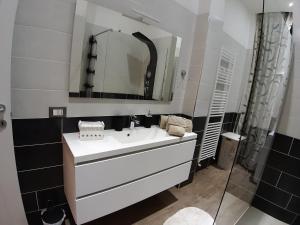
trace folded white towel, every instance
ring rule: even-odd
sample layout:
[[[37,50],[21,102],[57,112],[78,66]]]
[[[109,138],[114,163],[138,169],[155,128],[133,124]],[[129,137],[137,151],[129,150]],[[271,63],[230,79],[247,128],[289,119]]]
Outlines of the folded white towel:
[[[185,132],[185,128],[178,126],[173,125],[169,125],[168,130],[167,129],[168,134],[175,136],[182,137],[184,136]]]
[[[172,115],[166,118],[166,116],[162,117],[161,118],[161,123],[160,127],[163,129],[164,129],[164,125],[167,131],[169,130],[169,126],[172,125],[181,127],[185,129],[185,132],[192,132],[193,126],[192,120],[187,119],[182,117]]]
[[[193,129],[193,125],[192,120],[186,119],[185,120],[185,124],[186,122],[185,128],[186,132],[190,133],[190,131],[191,133]]]
[[[168,123],[167,127],[169,125],[174,125],[179,126],[184,128],[186,125],[186,123],[185,118],[177,116],[169,116]]]
[[[169,116],[161,115],[160,120],[160,128],[162,129],[166,129],[166,128],[168,121]]]

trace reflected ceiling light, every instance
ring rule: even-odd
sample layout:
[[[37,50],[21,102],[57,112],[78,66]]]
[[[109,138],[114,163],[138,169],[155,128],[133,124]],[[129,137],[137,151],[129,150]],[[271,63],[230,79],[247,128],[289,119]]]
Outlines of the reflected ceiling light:
[[[294,6],[294,2],[290,2],[289,5],[289,7],[293,7]]]

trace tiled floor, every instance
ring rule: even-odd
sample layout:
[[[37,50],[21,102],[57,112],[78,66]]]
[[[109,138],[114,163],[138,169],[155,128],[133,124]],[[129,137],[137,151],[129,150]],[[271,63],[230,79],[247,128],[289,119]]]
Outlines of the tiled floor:
[[[287,224],[282,222],[270,216],[255,208],[251,207],[252,208],[249,208],[236,225],[289,225]]]
[[[241,199],[246,202],[251,203],[256,191],[257,187],[257,185],[252,182],[251,181],[251,173],[238,164],[236,164],[233,169],[231,175],[227,189],[228,192]]]
[[[206,211],[213,217],[215,217],[226,184],[226,180],[228,179],[229,171],[221,170],[213,166],[208,166],[210,167],[197,172],[193,183],[182,188],[181,189],[173,188],[141,202],[92,222],[87,223],[86,225],[141,225],[162,225],[166,219],[173,215],[179,210],[186,207],[197,207]]]
[[[227,192],[226,192],[224,197],[222,203],[220,210],[216,219],[216,225],[234,225],[247,210],[249,208],[249,204],[246,202]]]

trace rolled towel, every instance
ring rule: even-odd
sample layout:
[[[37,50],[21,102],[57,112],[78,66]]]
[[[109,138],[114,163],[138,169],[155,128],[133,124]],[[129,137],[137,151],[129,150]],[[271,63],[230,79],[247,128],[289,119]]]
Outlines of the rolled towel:
[[[185,133],[185,128],[179,126],[173,125],[169,125],[168,131],[168,135],[169,134],[174,136],[183,137]]]
[[[169,128],[170,127],[168,126],[173,125],[185,128],[186,125],[185,118],[184,118],[177,116],[169,116],[169,117],[166,128],[168,132]]]
[[[168,121],[169,116],[161,115],[160,120],[160,128],[162,129],[166,129],[166,128]]]
[[[185,119],[186,124],[185,127],[186,132],[190,132],[188,133],[192,132],[193,128],[193,124],[192,121],[193,120]]]

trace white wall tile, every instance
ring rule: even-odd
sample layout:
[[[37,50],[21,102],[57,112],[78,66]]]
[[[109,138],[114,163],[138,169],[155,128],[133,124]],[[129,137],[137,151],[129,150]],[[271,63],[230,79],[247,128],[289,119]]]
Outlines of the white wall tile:
[[[68,63],[53,61],[36,59],[34,58],[20,58],[12,57],[11,75],[12,83],[12,88],[31,89],[59,90],[68,90],[68,84],[69,64]]]
[[[188,78],[188,82],[193,82],[197,84],[198,84],[201,78],[202,66],[191,66],[189,70]]]
[[[15,26],[13,42],[12,56],[19,57],[28,57],[45,59],[68,62],[70,57],[71,35],[64,33],[51,30],[25,26],[21,25],[17,25]]]
[[[278,128],[278,132],[295,138],[300,139],[300,131],[299,120],[299,116],[290,116],[286,117],[282,117],[281,119],[281,123],[280,123]]]
[[[289,84],[287,88],[287,96],[286,96],[281,117],[279,123],[278,131],[281,133],[300,139],[300,116],[299,118],[300,112],[300,88],[299,90],[300,82],[300,78],[299,74],[300,72],[299,61],[295,61],[294,72],[290,78]]]
[[[212,93],[213,95],[214,86],[211,85],[203,82],[201,82],[200,87],[199,85],[197,100],[200,100],[211,101]]]
[[[300,59],[300,37],[298,41],[296,38],[294,45],[295,49],[295,54],[294,52],[295,56],[295,61],[298,61],[299,63]]]
[[[198,86],[198,82],[194,82],[192,79],[190,82],[189,80],[186,86],[184,99],[183,106],[183,110],[182,108],[183,113],[187,114],[188,115],[193,115],[194,111],[194,109],[196,102]]]
[[[192,53],[191,62],[190,64],[192,68],[194,66],[198,66],[202,67],[204,59],[204,55],[205,49],[198,49],[200,50],[193,49]]]
[[[12,107],[13,118],[44,118],[48,117],[48,110],[49,106],[67,106],[67,116],[71,117],[90,116],[126,115],[131,114],[147,114],[150,109],[151,114],[170,113],[178,113],[180,112],[176,101],[166,104],[160,103],[156,103],[152,101],[144,102],[133,100],[92,99],[85,99],[84,103],[82,99],[74,98],[68,99],[68,91],[46,90],[20,89],[12,89],[12,98],[14,99],[14,103]]]
[[[68,92],[66,91],[39,90],[27,89],[12,89],[12,97],[13,101],[12,110],[12,114],[13,118],[47,118],[49,114],[49,106],[67,106],[67,101]]]
[[[19,1],[18,10],[16,16],[16,24],[34,26],[56,30],[72,34],[73,19],[75,10],[75,1],[71,2],[59,0],[22,0]]]
[[[208,115],[209,105],[210,105],[210,101],[200,100],[201,101],[197,101],[196,104],[194,115],[195,117],[206,116]]]

